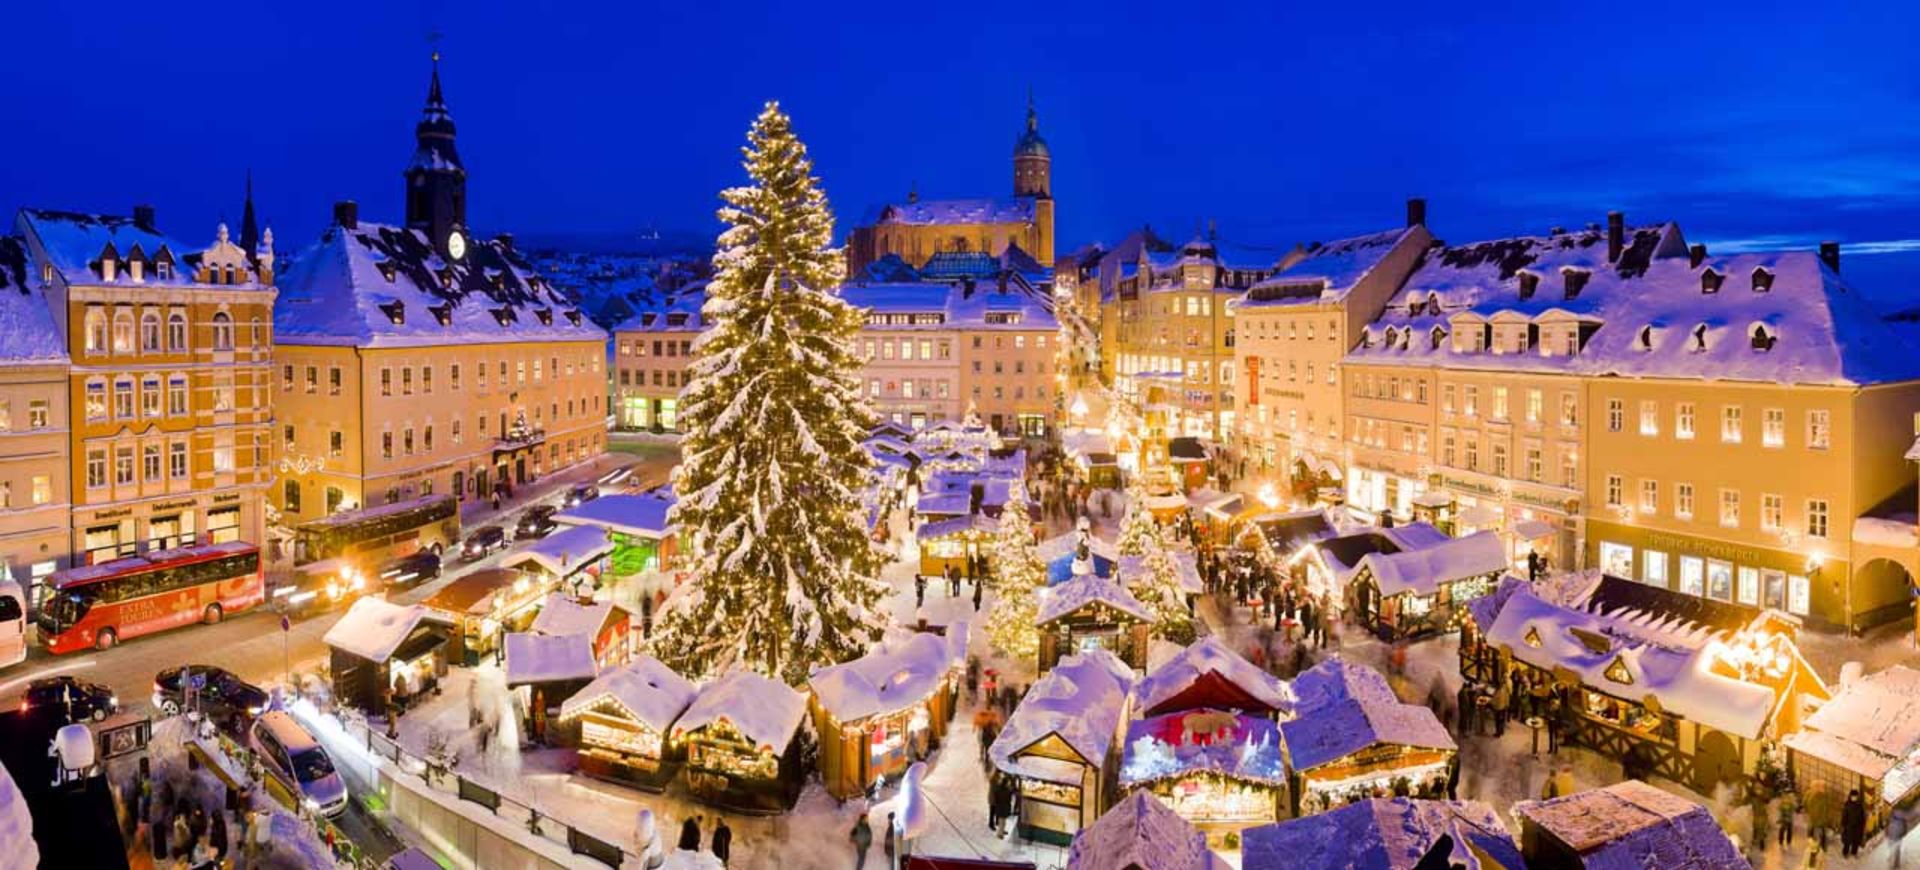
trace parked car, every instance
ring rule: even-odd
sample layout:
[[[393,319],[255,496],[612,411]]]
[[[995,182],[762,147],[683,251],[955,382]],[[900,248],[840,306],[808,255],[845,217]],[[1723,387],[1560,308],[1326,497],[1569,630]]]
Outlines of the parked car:
[[[379,573],[382,583],[389,587],[415,585],[440,576],[442,568],[442,558],[432,551],[423,549],[411,554],[391,559],[380,566]]]
[[[597,486],[593,484],[578,484],[569,489],[563,500],[564,507],[571,508],[585,502],[596,499],[601,495]]]
[[[90,718],[94,722],[102,721],[119,709],[118,701],[109,688],[98,684],[79,680],[70,675],[57,675],[34,680],[29,684],[22,705],[22,711],[57,711],[68,723]]]
[[[222,668],[204,665],[189,665],[161,671],[156,676],[152,701],[155,709],[167,716],[177,715],[187,704],[186,688],[191,687],[202,710],[222,718],[241,715],[254,718],[264,712],[270,699],[268,691],[244,681]],[[187,685],[183,687],[183,676]]]
[[[269,774],[298,796],[308,809],[328,817],[338,816],[348,808],[348,794],[345,784],[326,751],[310,733],[284,711],[271,711],[258,718],[250,732],[252,748]]]
[[[491,552],[507,548],[509,541],[503,529],[496,525],[487,525],[474,530],[463,543],[462,550],[464,557],[470,561],[482,558]]]
[[[557,510],[553,505],[536,505],[527,509],[520,518],[515,530],[515,540],[528,540],[542,538],[551,533],[558,528],[558,524],[552,519]]]

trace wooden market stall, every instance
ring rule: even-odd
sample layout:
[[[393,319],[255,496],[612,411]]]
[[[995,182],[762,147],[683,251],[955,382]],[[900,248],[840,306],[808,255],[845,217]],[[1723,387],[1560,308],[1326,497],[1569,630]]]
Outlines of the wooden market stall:
[[[589,595],[600,586],[615,546],[603,527],[587,525],[562,529],[507,554],[501,562],[502,567],[523,571],[545,586],[562,590],[573,596]]]
[[[1138,681],[1134,691],[1134,706],[1142,716],[1152,716],[1194,709],[1223,709],[1278,720],[1292,718],[1295,702],[1294,692],[1286,683],[1235,652],[1217,637],[1209,636],[1191,644]]]
[[[1543,801],[1520,801],[1511,810],[1519,821],[1524,859],[1529,867],[1605,870],[1609,868],[1667,866],[1742,868],[1749,866],[1747,859],[1707,807],[1641,781],[1629,780]]]
[[[571,741],[557,738],[551,725],[558,719],[563,703],[595,678],[597,670],[590,639],[586,634],[557,636],[515,632],[505,635],[503,667],[507,689],[516,696],[523,714],[522,733],[534,742],[549,745],[560,745]]]
[[[1043,674],[1065,656],[1094,649],[1106,649],[1134,668],[1145,666],[1149,632],[1156,619],[1151,609],[1114,581],[1094,574],[1086,574],[1042,591],[1036,626],[1039,634],[1038,671]]]
[[[1372,797],[1443,797],[1450,768],[1456,761],[1457,745],[1430,708],[1400,702],[1380,672],[1337,656],[1326,659],[1297,678],[1290,684],[1297,699],[1296,718],[1281,724],[1290,759],[1294,815],[1309,815]]]
[[[1788,751],[1789,767],[1803,799],[1814,788],[1824,788],[1836,807],[1852,789],[1859,789],[1868,804],[1868,831],[1877,830],[1894,811],[1911,811],[1920,799],[1920,671],[1896,665],[1845,684],[1829,700],[1804,721],[1804,729],[1786,736],[1782,743]]]
[[[819,768],[828,793],[843,800],[865,793],[875,782],[899,777],[912,762],[929,758],[946,733],[955,709],[967,638],[966,623],[959,623],[944,636],[923,632],[883,642],[862,658],[816,670],[809,680],[815,729],[820,738]]]
[[[699,694],[694,685],[651,656],[645,656],[605,671],[562,704],[559,720],[567,726],[577,728],[578,762],[580,773],[656,792],[663,791],[679,771],[685,747],[673,747],[667,739],[673,725]]]
[[[447,666],[446,649],[451,627],[420,605],[401,606],[373,597],[361,597],[327,632],[323,641],[330,649],[330,669],[333,679],[333,697],[337,703],[378,714],[392,707],[403,709],[426,692],[434,691]]]
[[[807,714],[807,696],[778,681],[750,671],[736,670],[706,684],[672,728],[672,743],[685,752],[684,780],[690,794],[701,802],[742,813],[780,813],[792,808],[805,781],[801,725]]]
[[[1373,870],[1415,870],[1419,868],[1473,867],[1477,870],[1524,870],[1528,865],[1500,815],[1490,805],[1477,801],[1396,798],[1363,800],[1321,813],[1279,822],[1245,832],[1241,854],[1243,867],[1253,868],[1364,867]]]
[[[668,487],[659,488],[636,494],[609,494],[577,505],[554,516],[555,523],[565,526],[594,526],[604,529],[613,546],[608,567],[616,577],[670,570],[678,567],[680,549],[677,530],[668,518],[676,499]]]
[[[500,655],[502,637],[509,632],[526,630],[536,616],[540,605],[552,587],[535,576],[507,568],[490,568],[474,571],[456,578],[442,587],[422,603],[427,609],[455,626],[447,659],[453,663],[470,667],[480,664],[486,655]]]
[[[1134,672],[1107,650],[1093,650],[1064,658],[1032,685],[990,747],[989,756],[994,768],[1012,779],[1019,792],[1017,826],[1020,837],[1063,846],[1104,812],[1110,801],[1118,768],[1120,724],[1126,719]]]
[[[1177,868],[1181,870],[1216,870],[1227,865],[1209,849],[1208,838],[1185,819],[1147,792],[1136,792],[1118,802],[1095,822],[1075,836],[1067,858],[1066,870],[1109,870],[1113,868]]]
[[[1384,640],[1392,641],[1451,631],[1465,615],[1464,604],[1491,593],[1499,577],[1507,571],[1509,562],[1498,534],[1485,531],[1459,538],[1450,538],[1429,546],[1388,554],[1375,552],[1363,556],[1348,582],[1355,615],[1362,625]]]
[[[629,611],[610,601],[582,601],[559,591],[548,594],[529,628],[532,633],[553,636],[584,635],[590,637],[595,660],[603,669],[625,663],[632,653],[632,617]]]
[[[1212,462],[1206,446],[1198,438],[1186,436],[1170,438],[1167,447],[1167,458],[1182,491],[1191,491],[1206,485],[1212,473]]]
[[[927,522],[921,525],[916,532],[920,556],[919,574],[929,577],[942,577],[949,567],[965,573],[969,556],[979,556],[989,552],[998,529],[998,522],[982,514],[968,514],[950,518]]]
[[[1150,791],[1180,816],[1206,834],[1210,847],[1225,848],[1247,828],[1277,821],[1287,804],[1288,785],[1285,750],[1279,727],[1272,718],[1211,708],[1197,708],[1129,721],[1127,728],[1118,786],[1127,791]]]

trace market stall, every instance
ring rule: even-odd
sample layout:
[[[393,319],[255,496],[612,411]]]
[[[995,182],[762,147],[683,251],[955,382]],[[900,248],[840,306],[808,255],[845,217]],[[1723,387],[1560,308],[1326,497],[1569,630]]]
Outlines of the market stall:
[[[1844,684],[1829,701],[1807,718],[1802,729],[1783,738],[1795,782],[1803,796],[1816,785],[1837,799],[1858,788],[1868,803],[1868,830],[1877,830],[1894,810],[1910,810],[1920,798],[1920,671],[1897,665]]]
[[[632,618],[629,611],[609,601],[580,600],[561,592],[548,593],[528,630],[536,634],[555,636],[584,635],[591,639],[594,658],[603,669],[624,663],[632,653]]]
[[[554,516],[555,523],[565,526],[593,526],[604,529],[613,546],[608,567],[616,577],[670,570],[678,566],[678,531],[668,519],[676,499],[669,488],[661,487],[638,494],[609,494],[577,505]]]
[[[435,690],[439,679],[446,674],[446,648],[451,627],[420,605],[399,606],[377,598],[361,597],[327,632],[323,640],[330,649],[330,669],[333,679],[333,697],[338,704],[378,713],[394,707],[403,708],[423,693]]]
[[[1399,798],[1363,800],[1324,812],[1245,831],[1242,853],[1243,866],[1250,868],[1315,867],[1368,868],[1372,870],[1415,870],[1419,868],[1474,868],[1478,870],[1524,870],[1528,865],[1497,811],[1480,801],[1427,800]]]
[[[1160,798],[1168,807],[1206,834],[1210,846],[1229,849],[1244,829],[1273,822],[1281,816],[1288,791],[1286,752],[1279,727],[1270,717],[1209,708],[1196,708],[1128,722],[1118,784],[1122,790],[1148,790]]]
[[[773,679],[750,671],[736,670],[706,684],[672,728],[672,744],[685,754],[685,780],[689,793],[700,801],[729,810],[748,813],[778,813],[790,809],[798,798],[807,773],[802,767],[801,725],[807,713],[807,696]]]
[[[1217,637],[1210,636],[1191,644],[1138,681],[1133,694],[1133,706],[1145,717],[1195,709],[1224,709],[1272,719],[1291,718],[1295,704],[1294,692],[1286,683],[1237,654]]]
[[[1443,797],[1450,766],[1455,763],[1456,743],[1429,707],[1400,703],[1384,677],[1373,669],[1335,656],[1296,677],[1291,686],[1297,700],[1296,717],[1280,725],[1291,758],[1293,815],[1310,815],[1366,798],[1394,796]]]
[[[1149,632],[1156,619],[1151,609],[1114,581],[1089,573],[1042,591],[1036,622],[1040,640],[1038,658],[1038,671],[1043,674],[1064,656],[1095,649],[1106,649],[1134,668],[1145,666]]]
[[[1186,820],[1148,792],[1141,791],[1122,799],[1091,825],[1074,837],[1066,865],[1067,870],[1108,870],[1112,868],[1152,867],[1156,870],[1223,870],[1230,866],[1209,849],[1206,836]]]
[[[654,658],[645,656],[604,672],[561,704],[560,720],[565,726],[578,728],[578,768],[581,773],[656,792],[663,791],[679,770],[685,751],[674,751],[667,740],[671,727],[698,695],[697,687]]]
[[[1211,475],[1211,458],[1206,447],[1198,438],[1183,436],[1169,439],[1167,447],[1167,459],[1182,490],[1190,491],[1205,485]]]
[[[985,555],[991,547],[998,528],[998,522],[982,514],[968,514],[921,524],[916,533],[920,556],[919,574],[929,577],[942,577],[949,567],[966,574],[968,558]]]
[[[1508,570],[1509,561],[1496,533],[1480,532],[1461,538],[1450,538],[1430,546],[1388,554],[1373,552],[1363,557],[1350,578],[1348,591],[1361,624],[1382,639],[1392,641],[1454,630],[1465,615],[1464,604],[1491,593],[1499,577]]]
[[[995,769],[1012,778],[1019,791],[1017,827],[1021,837],[1062,845],[1104,813],[1117,770],[1119,726],[1126,719],[1133,671],[1107,650],[1095,650],[1064,658],[1031,686],[988,750]]]
[[[589,595],[600,586],[615,547],[604,528],[596,526],[576,526],[558,531],[507,554],[501,562],[502,567],[522,571],[548,587],[562,590],[573,596]]]
[[[875,782],[898,777],[912,762],[928,758],[946,733],[958,697],[959,672],[965,661],[966,627],[963,622],[947,637],[925,632],[885,641],[861,658],[816,670],[809,680],[815,728],[820,737],[819,767],[828,793],[843,800],[865,793]]]
[[[540,604],[552,587],[532,575],[505,568],[489,568],[474,571],[456,578],[439,589],[423,603],[427,609],[455,626],[448,657],[451,662],[469,667],[478,665],[488,654],[499,656],[501,639],[505,633],[526,630],[537,614]]]
[[[503,667],[507,689],[516,696],[523,714],[522,733],[535,742],[552,745],[567,742],[557,739],[550,726],[558,717],[563,703],[595,678],[597,670],[590,639],[584,635],[554,636],[516,632],[505,634]]]
[[[1518,801],[1511,811],[1519,822],[1526,866],[1541,868],[1596,868],[1659,867],[1748,868],[1748,860],[1707,807],[1637,780],[1629,780],[1543,801]]]

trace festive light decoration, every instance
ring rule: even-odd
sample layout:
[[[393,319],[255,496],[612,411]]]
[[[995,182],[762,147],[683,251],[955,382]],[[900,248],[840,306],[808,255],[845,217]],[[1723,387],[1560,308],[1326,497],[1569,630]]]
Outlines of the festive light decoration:
[[[1031,660],[1038,653],[1038,637],[1035,625],[1039,608],[1036,589],[1046,583],[1047,566],[1038,558],[1024,498],[1010,498],[1002,511],[996,544],[992,552],[994,604],[988,618],[987,629],[990,642],[1010,658],[1021,661]]]
[[[1117,551],[1123,556],[1144,556],[1154,545],[1162,543],[1159,533],[1159,527],[1146,503],[1149,497],[1140,474],[1130,476],[1126,490],[1126,503]]]

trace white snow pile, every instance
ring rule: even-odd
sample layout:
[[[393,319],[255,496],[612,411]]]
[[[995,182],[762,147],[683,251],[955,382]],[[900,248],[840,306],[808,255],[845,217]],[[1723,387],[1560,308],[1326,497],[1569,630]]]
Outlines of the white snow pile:
[[[1503,572],[1508,566],[1505,550],[1498,535],[1491,531],[1481,531],[1461,538],[1451,538],[1432,545],[1391,554],[1371,553],[1362,557],[1358,569],[1370,571],[1383,597],[1409,593],[1419,596],[1433,595],[1445,584],[1478,576]]]
[[[593,653],[591,636],[579,634],[557,636],[518,632],[507,633],[504,643],[505,657],[504,669],[507,686],[570,680],[589,680],[594,678],[598,668]]]
[[[1920,528],[1916,528],[1912,516],[1908,515],[1905,519],[1890,517],[1860,516],[1854,522],[1851,539],[1855,543],[1906,549],[1920,547]]]
[[[780,682],[752,671],[735,670],[705,685],[674,727],[674,734],[681,735],[725,720],[755,743],[776,753],[783,751],[791,741],[806,712],[807,700],[805,695]]]
[[[1294,771],[1307,771],[1375,745],[1393,745],[1454,751],[1458,746],[1432,711],[1425,706],[1401,703],[1384,677],[1372,668],[1334,656],[1326,659],[1294,680],[1291,687],[1297,698],[1296,718],[1281,724]]]
[[[30,867],[39,865],[39,854],[37,844],[33,836],[33,821],[25,798],[5,766],[0,766],[0,853],[11,856],[10,860],[18,867]]]
[[[1897,805],[1909,790],[1920,783],[1920,765],[1913,760],[1920,749],[1920,671],[1897,665],[1850,682],[1805,721],[1803,730],[1787,736],[1782,742],[1790,749],[1834,764],[1882,784],[1882,799]]]
[[[1707,808],[1635,779],[1546,801],[1521,801],[1511,811],[1526,823],[1532,823],[1579,855],[1587,870],[1633,870],[1688,867],[1744,868],[1749,866]]]
[[[546,597],[529,629],[532,633],[553,636],[585,635],[594,636],[605,626],[616,606],[610,601],[584,603],[563,593],[555,592]]]
[[[1243,831],[1242,863],[1247,868],[1311,867],[1326,870],[1411,870],[1428,857],[1444,835],[1451,838],[1442,866],[1482,870],[1525,867],[1520,850],[1493,808],[1482,802],[1376,798],[1351,803],[1329,811]]]
[[[323,642],[329,646],[375,662],[385,662],[428,615],[428,610],[420,604],[400,606],[375,597],[361,597],[349,609],[325,634]]]
[[[1095,574],[1085,574],[1039,592],[1040,604],[1036,624],[1046,625],[1098,602],[1149,624],[1155,621],[1155,615],[1151,609],[1125,589],[1113,581]]]
[[[1080,770],[1062,771],[1057,759],[1017,755],[1050,736],[1056,736],[1091,765],[1098,768],[1107,755],[1127,706],[1127,695],[1134,676],[1130,668],[1107,650],[1097,649],[1064,658],[1032,685],[988,750],[995,767],[1012,775],[1062,782],[1080,784]]]
[[[928,699],[959,662],[945,639],[932,633],[915,633],[908,637],[883,641],[867,655],[855,660],[818,669],[809,679],[809,685],[823,708],[841,723],[850,723],[907,709]]]
[[[561,716],[570,717],[608,701],[616,703],[626,711],[629,717],[663,735],[699,694],[696,686],[653,657],[645,656],[605,672],[562,704]]]
[[[1076,834],[1070,848],[1067,865],[1068,870],[1110,870],[1114,868],[1132,867],[1141,870],[1224,870],[1228,865],[1207,848],[1205,835],[1147,791],[1137,791],[1118,803],[1091,825]]]
[[[1159,666],[1137,683],[1133,695],[1135,708],[1147,716],[1165,712],[1161,707],[1209,675],[1222,679],[1243,691],[1270,710],[1291,714],[1296,704],[1295,692],[1283,681],[1243,658],[1214,635],[1189,645],[1170,661]]]

